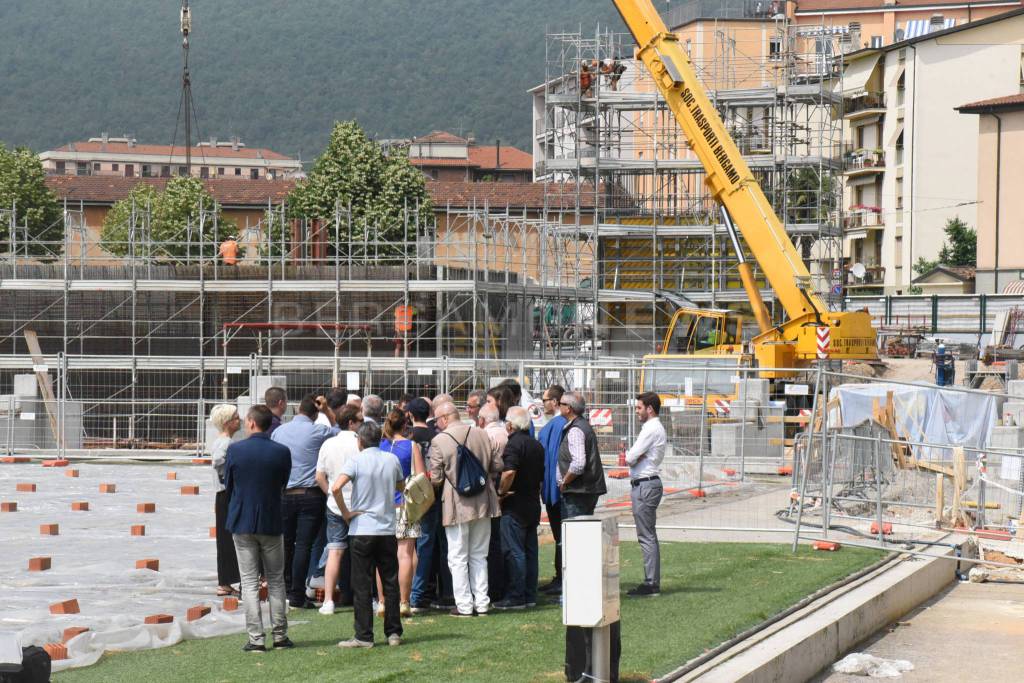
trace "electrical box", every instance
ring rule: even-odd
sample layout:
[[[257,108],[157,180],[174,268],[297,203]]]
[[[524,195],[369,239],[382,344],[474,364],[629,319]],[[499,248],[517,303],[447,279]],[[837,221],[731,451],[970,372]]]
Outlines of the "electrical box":
[[[563,587],[563,623],[568,626],[596,627],[609,625],[620,620],[620,606],[619,583],[620,575],[619,542],[617,519],[611,518],[602,519],[593,516],[582,516],[563,521],[562,539]]]

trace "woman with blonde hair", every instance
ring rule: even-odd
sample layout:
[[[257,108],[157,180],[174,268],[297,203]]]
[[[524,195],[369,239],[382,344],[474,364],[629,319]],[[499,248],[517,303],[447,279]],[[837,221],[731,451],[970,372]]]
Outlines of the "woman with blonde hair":
[[[212,426],[218,430],[218,437],[208,446],[216,476],[215,514],[218,582],[217,596],[237,596],[241,593],[231,584],[240,583],[240,576],[236,553],[232,537],[225,529],[228,506],[228,497],[223,481],[227,450],[232,442],[232,438],[241,426],[241,420],[236,407],[228,404],[218,404],[211,409],[210,420]]]
[[[411,475],[425,472],[425,465],[419,445],[405,436],[411,418],[404,411],[392,410],[385,419],[382,430],[383,438],[380,444],[380,451],[393,453],[401,464],[404,477],[408,479]],[[413,576],[416,570],[416,540],[420,535],[420,523],[409,524],[404,511],[402,493],[395,493],[395,504],[398,508],[396,534],[398,541],[400,608],[401,616],[411,616],[410,598]],[[379,589],[379,595],[383,595],[383,591]]]

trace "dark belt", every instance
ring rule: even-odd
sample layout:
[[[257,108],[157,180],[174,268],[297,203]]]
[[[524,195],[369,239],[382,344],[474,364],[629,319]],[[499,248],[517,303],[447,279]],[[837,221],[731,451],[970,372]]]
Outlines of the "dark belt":
[[[631,480],[632,487],[635,487],[644,482],[657,480],[660,481],[660,475],[654,475],[652,476],[644,477],[636,479]]]
[[[289,488],[284,490],[283,495],[300,495],[314,492],[318,493],[323,494],[323,491],[317,486],[313,487],[305,487]]]

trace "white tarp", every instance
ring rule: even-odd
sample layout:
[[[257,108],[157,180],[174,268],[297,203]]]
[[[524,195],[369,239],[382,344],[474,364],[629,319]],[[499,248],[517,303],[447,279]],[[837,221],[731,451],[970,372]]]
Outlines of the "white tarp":
[[[830,399],[838,398],[841,423],[844,427],[851,427],[872,419],[875,400],[884,408],[888,392],[892,392],[897,429],[900,436],[914,442],[981,448],[987,446],[991,431],[998,418],[997,398],[981,394],[946,390],[933,387],[880,383],[843,385],[831,390]],[[914,447],[915,457],[924,460],[949,458],[949,449],[919,448]]]

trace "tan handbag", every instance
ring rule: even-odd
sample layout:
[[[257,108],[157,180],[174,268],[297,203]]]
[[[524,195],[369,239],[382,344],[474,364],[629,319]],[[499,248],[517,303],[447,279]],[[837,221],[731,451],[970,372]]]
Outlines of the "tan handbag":
[[[408,524],[412,525],[417,523],[435,502],[435,496],[434,487],[425,473],[411,475],[405,482],[405,490],[403,496],[403,506]]]

